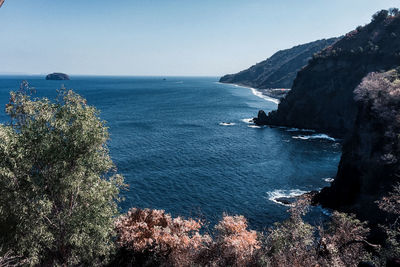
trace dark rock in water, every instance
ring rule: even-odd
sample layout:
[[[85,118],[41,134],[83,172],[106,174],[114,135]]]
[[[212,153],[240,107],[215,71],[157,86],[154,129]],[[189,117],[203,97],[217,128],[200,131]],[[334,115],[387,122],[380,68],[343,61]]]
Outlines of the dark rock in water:
[[[297,201],[297,198],[295,197],[279,197],[281,198],[276,198],[275,201],[279,202],[285,205],[290,205]]]
[[[70,80],[69,76],[67,74],[61,73],[51,73],[46,76],[46,80]]]
[[[257,125],[264,125],[268,123],[266,123],[268,118],[266,114],[263,110],[259,110],[258,115],[256,118],[253,118],[253,122]]]
[[[387,18],[376,20],[347,34],[343,38],[314,56],[305,68],[298,72],[291,90],[278,106],[278,110],[270,112],[266,124],[318,130],[320,132],[326,132],[339,137],[343,137],[352,130],[357,114],[357,106],[353,98],[353,91],[361,81],[368,73],[376,71],[385,71],[395,68],[399,65],[400,59],[400,16],[388,16]]]
[[[303,199],[312,200],[312,198],[319,192],[318,191],[313,191],[315,190],[308,192],[301,195],[290,197],[284,197],[276,198],[275,201],[279,202],[285,205],[291,205],[298,201],[299,200]]]
[[[314,53],[316,53],[338,40],[338,38],[333,38],[329,39],[324,39],[296,46],[292,48],[280,51],[276,53],[266,60],[236,74],[225,75],[219,81],[223,83],[230,83],[248,86],[261,89],[276,88],[291,88],[294,80],[298,71],[307,64],[312,57]]]
[[[369,74],[355,91],[356,106],[358,111],[353,129],[343,144],[342,155],[336,177],[330,187],[325,187],[314,197],[314,201],[326,207],[337,209],[357,214],[362,220],[367,220],[373,224],[381,223],[385,216],[375,202],[392,191],[394,185],[400,181],[398,174],[400,170],[400,141],[398,137],[400,130],[400,69],[384,73]]]

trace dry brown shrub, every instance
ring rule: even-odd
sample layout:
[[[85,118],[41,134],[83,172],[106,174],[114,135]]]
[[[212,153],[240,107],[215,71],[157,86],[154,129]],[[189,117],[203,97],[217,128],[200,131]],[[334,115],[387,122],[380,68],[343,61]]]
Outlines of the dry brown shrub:
[[[217,234],[215,246],[220,255],[214,263],[214,265],[223,266],[243,266],[254,265],[256,260],[255,257],[257,250],[260,249],[260,243],[257,238],[257,232],[252,230],[247,230],[248,224],[244,216],[232,216],[224,215],[222,220],[216,226]]]
[[[133,208],[126,214],[121,216],[116,220],[117,242],[119,248],[129,251],[137,258],[129,261],[129,263],[122,261],[117,262],[120,266],[129,264],[144,265],[179,266],[247,266],[256,264],[256,252],[260,247],[260,243],[257,239],[257,231],[246,230],[248,226],[246,219],[242,216],[230,216],[224,215],[223,218],[216,227],[216,232],[215,241],[207,234],[202,234],[200,231],[203,224],[197,220],[189,219],[185,220],[180,217],[173,218],[162,210],[139,209]],[[147,258],[143,261],[143,254]]]
[[[131,208],[127,214],[119,217],[115,223],[118,235],[117,244],[121,247],[125,248],[134,252],[145,253],[151,252],[155,258],[161,259],[162,264],[177,266],[189,266],[194,263],[204,249],[206,249],[211,240],[209,235],[203,235],[198,232],[202,226],[202,222],[191,219],[186,220],[179,217],[173,218],[162,210],[156,210]]]

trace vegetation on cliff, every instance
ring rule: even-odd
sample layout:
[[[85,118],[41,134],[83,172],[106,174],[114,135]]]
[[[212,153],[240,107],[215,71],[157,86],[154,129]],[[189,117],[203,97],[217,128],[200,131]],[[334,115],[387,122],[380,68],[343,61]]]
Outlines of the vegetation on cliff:
[[[400,60],[400,15],[395,8],[388,11],[381,11],[374,15],[370,23],[347,34],[341,39],[329,47],[314,55],[307,66],[298,73],[293,85],[292,89],[279,105],[277,110],[269,113],[268,117],[256,120],[258,124],[280,125],[301,128],[313,129],[324,132],[328,132],[339,136],[343,136],[350,131],[353,127],[357,112],[357,106],[353,98],[353,91],[361,81],[368,73],[378,71],[386,71],[398,67]]]
[[[220,80],[220,82],[238,84],[260,89],[279,88],[291,88],[298,71],[305,66],[315,53],[316,53],[337,41],[340,38],[331,38],[329,39],[324,39],[296,46],[289,49],[279,51],[267,59],[251,67],[236,74],[225,75]]]
[[[247,229],[247,222],[243,216],[231,216],[225,215],[212,232],[207,232],[203,227],[203,222],[190,219],[174,218],[160,210],[147,210],[133,209],[116,220],[118,252],[112,265],[119,266],[275,266],[279,267],[288,266],[361,266],[382,266],[399,263],[399,244],[400,230],[397,223],[386,224],[387,242],[381,245],[371,244],[368,240],[369,229],[366,222],[362,222],[353,215],[333,211],[330,221],[314,226],[304,221],[303,216],[307,213],[309,200],[304,198],[293,204],[289,210],[290,216],[288,220],[276,224],[265,232],[256,232]],[[398,201],[400,191],[396,189],[393,193],[385,197],[377,204],[384,210],[398,216]]]
[[[323,189],[320,194],[316,196],[316,201],[326,206],[334,208],[341,208],[347,211],[355,212],[364,218],[378,222],[381,217],[376,215],[380,214],[373,202],[386,195],[399,180],[400,162],[400,144],[399,140],[400,126],[400,74],[400,69],[381,73],[369,73],[354,91],[354,97],[358,110],[354,127],[343,145],[343,151],[336,178],[330,187]],[[371,213],[375,215],[375,219],[371,218]]]

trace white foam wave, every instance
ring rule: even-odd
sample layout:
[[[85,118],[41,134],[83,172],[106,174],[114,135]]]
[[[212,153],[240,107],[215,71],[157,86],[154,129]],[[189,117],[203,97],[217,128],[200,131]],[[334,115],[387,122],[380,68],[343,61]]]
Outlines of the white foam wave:
[[[261,93],[261,92],[254,88],[249,88],[255,96],[259,97],[267,101],[274,102],[272,103],[278,104],[281,102],[277,99],[269,97]]]
[[[269,200],[279,204],[284,205],[283,203],[276,200],[277,199],[284,197],[289,198],[299,196],[305,193],[307,193],[307,191],[305,191],[297,189],[294,189],[290,190],[276,190],[268,192],[267,191],[268,199]]]
[[[253,123],[253,118],[247,118],[240,120],[245,123],[249,124]]]
[[[334,178],[324,178],[323,180],[326,182],[331,183],[334,181]]]
[[[232,126],[236,124],[234,123],[226,122],[223,122],[219,123],[219,125],[224,126]]]
[[[263,126],[253,125],[249,125],[247,126],[251,128],[255,128],[259,129],[263,128]]]
[[[273,98],[265,95],[261,92],[254,88],[250,87],[243,86],[234,84],[231,84],[236,87],[240,87],[250,89],[253,94],[254,95],[267,101],[274,102],[272,103],[279,104],[281,100]]]
[[[312,135],[302,135],[294,136],[291,138],[304,140],[315,139],[324,139],[332,141],[336,141],[336,139],[325,134],[316,134]]]

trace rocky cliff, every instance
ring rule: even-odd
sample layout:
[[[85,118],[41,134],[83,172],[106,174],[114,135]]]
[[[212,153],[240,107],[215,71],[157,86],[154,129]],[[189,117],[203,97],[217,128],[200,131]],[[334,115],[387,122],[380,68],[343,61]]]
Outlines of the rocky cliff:
[[[398,174],[400,169],[400,73],[400,68],[396,71],[391,71],[384,73],[370,73],[355,90],[355,99],[357,111],[354,127],[343,145],[343,151],[336,178],[330,187],[325,188],[315,197],[315,201],[327,207],[340,209],[350,212],[356,212],[360,217],[373,221],[378,218],[379,211],[375,202],[392,190],[393,185],[400,181]]]
[[[306,67],[299,71],[293,85],[292,89],[279,105],[277,111],[271,112],[266,116],[255,120],[257,124],[277,125],[313,129],[323,132],[328,132],[334,135],[343,136],[353,128],[358,108],[353,99],[353,90],[368,73],[376,71],[386,71],[394,68],[400,64],[400,16],[389,15],[387,11],[382,11],[374,15],[372,22],[349,33],[343,38],[314,56]]]
[[[225,75],[220,80],[220,82],[238,84],[260,89],[277,88],[291,88],[294,80],[298,71],[307,64],[314,54],[318,52],[337,41],[339,38],[332,38],[330,39],[325,39],[312,42],[305,44],[299,45],[289,49],[279,51],[266,60],[236,74]]]

